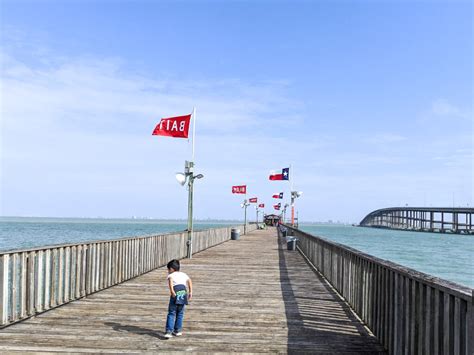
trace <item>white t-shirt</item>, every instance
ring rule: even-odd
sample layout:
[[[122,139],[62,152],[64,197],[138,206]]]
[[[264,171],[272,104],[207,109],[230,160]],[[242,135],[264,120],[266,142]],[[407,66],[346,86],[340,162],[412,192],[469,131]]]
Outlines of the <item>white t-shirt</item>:
[[[176,271],[168,275],[167,279],[171,279],[172,281],[172,285],[173,287],[177,285],[184,285],[186,286],[189,279],[188,275],[185,273],[178,271]]]

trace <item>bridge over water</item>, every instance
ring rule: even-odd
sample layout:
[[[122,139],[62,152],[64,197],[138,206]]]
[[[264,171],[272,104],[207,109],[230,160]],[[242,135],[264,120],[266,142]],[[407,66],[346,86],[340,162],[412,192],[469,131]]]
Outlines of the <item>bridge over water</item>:
[[[377,210],[370,213],[360,222],[360,226],[396,229],[401,230],[405,230],[446,233],[469,234],[474,234],[474,208],[443,208],[401,207],[395,207],[393,208],[386,208]]]
[[[299,252],[286,250],[285,240],[275,228],[255,231],[250,225],[249,233],[237,241],[229,241],[230,227],[196,232],[192,248],[197,252],[192,259],[183,259],[182,268],[193,278],[194,298],[186,312],[183,337],[164,340],[163,335],[168,298],[165,264],[169,259],[185,257],[187,233],[183,233],[33,249],[0,254],[0,320],[3,327],[0,331],[0,352],[94,352],[127,353],[180,351],[205,352],[269,352],[290,353],[301,351],[310,353],[381,354],[388,352],[395,354],[472,354],[473,309],[472,294],[473,290],[419,273],[288,227],[289,233],[299,237]]]

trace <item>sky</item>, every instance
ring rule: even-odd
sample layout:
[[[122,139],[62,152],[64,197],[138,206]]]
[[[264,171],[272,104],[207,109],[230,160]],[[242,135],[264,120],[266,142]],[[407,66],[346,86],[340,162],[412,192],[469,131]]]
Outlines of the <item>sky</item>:
[[[300,220],[358,222],[368,213],[379,208],[399,206],[473,206],[473,134],[473,6],[471,1],[228,1],[20,1],[0,0],[1,67],[0,72],[1,164],[0,215],[6,216],[187,218],[187,190],[175,181],[175,173],[184,170],[184,161],[191,159],[191,141],[150,135],[161,117],[189,114],[196,106],[195,171],[205,177],[195,182],[195,218],[243,219],[242,195],[232,195],[230,186],[247,184],[248,195],[266,204],[265,212],[272,213],[273,193],[284,191],[286,203],[291,189],[304,192],[295,204]],[[291,166],[291,183],[268,181],[270,172]]]

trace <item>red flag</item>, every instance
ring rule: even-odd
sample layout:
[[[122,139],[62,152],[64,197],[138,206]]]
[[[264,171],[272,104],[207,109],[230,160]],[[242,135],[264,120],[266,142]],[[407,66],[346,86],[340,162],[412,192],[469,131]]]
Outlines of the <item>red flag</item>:
[[[232,186],[232,193],[235,194],[246,194],[246,185],[240,185],[236,186]]]
[[[283,192],[279,192],[281,193],[275,194],[271,197],[278,199],[282,199],[283,197]]]
[[[273,180],[271,181],[278,180],[289,180],[289,168],[284,168],[281,173],[274,173],[273,171],[269,177],[269,180]]]
[[[178,138],[188,138],[188,133],[190,124],[191,114],[187,115],[167,118],[162,118],[159,124],[155,128],[152,134],[153,135],[168,136]]]
[[[265,206],[266,205],[262,203],[257,206],[260,208],[264,208]]]
[[[256,197],[252,198],[250,198],[249,201],[251,203],[257,203],[258,198]]]

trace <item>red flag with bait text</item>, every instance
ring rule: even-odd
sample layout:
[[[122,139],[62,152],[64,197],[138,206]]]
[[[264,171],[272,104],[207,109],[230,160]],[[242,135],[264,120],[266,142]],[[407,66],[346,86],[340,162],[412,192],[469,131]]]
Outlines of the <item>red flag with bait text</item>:
[[[232,193],[235,194],[246,194],[246,185],[240,185],[236,186],[232,186]]]
[[[166,118],[162,118],[153,131],[152,135],[167,136],[177,138],[188,138],[188,133],[190,124],[191,114],[187,115]]]

